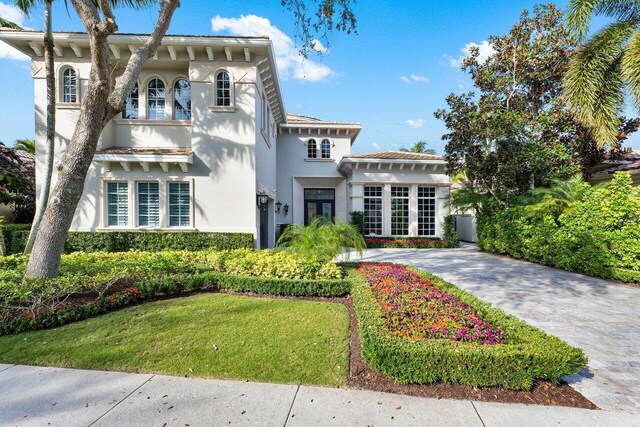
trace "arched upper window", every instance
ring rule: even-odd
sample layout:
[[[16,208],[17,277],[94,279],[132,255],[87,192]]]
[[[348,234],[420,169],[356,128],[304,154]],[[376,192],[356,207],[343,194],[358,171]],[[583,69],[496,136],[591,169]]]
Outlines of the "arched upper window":
[[[323,139],[321,143],[321,158],[324,159],[329,159],[331,156],[331,144],[329,140],[327,139]]]
[[[62,102],[69,103],[74,103],[78,102],[77,89],[77,77],[76,72],[72,67],[68,67],[63,70],[62,77]]]
[[[122,119],[139,119],[139,88],[137,82],[132,89],[129,95],[126,100],[125,107],[122,113]]]
[[[308,158],[313,159],[317,158],[317,143],[315,139],[310,139],[307,141],[308,157]]]
[[[153,78],[148,82],[147,89],[147,117],[151,120],[162,120],[166,119],[165,108],[166,91],[164,82],[158,78]]]
[[[225,71],[220,71],[216,76],[216,106],[231,106],[231,99],[230,80],[229,73]]]
[[[191,120],[191,90],[189,81],[185,79],[180,79],[175,82],[173,90],[174,106],[173,108],[174,120]]]

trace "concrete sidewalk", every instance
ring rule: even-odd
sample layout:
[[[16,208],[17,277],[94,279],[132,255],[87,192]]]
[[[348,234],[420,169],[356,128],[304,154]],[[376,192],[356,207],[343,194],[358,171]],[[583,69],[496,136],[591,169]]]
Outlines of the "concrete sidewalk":
[[[350,426],[379,425],[531,426],[561,425],[566,426],[640,426],[640,416],[622,412],[596,411],[570,408],[431,399],[358,390],[275,384],[185,378],[156,375],[8,365],[0,365],[0,425],[15,426],[199,426],[226,425],[295,426],[322,425]]]

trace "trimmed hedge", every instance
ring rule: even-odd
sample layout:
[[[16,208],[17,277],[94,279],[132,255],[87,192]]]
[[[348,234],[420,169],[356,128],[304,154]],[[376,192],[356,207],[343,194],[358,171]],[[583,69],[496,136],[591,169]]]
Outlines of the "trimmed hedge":
[[[222,273],[218,273],[216,279],[216,283],[220,289],[225,289],[240,292],[250,292],[261,294],[292,296],[340,297],[349,294],[351,289],[351,282],[347,280],[292,280],[243,276],[236,276]]]
[[[222,233],[191,231],[178,231],[174,232],[160,231],[133,231],[129,232],[113,231],[103,232],[70,232],[65,243],[65,252],[125,252],[131,250],[154,252],[168,250],[188,250],[192,251],[205,249],[228,250],[248,248],[252,249],[254,245],[254,236],[249,233]],[[9,224],[0,226],[0,231],[4,239],[7,255],[23,253],[27,241],[30,228],[30,224]]]
[[[365,237],[365,242],[368,248],[413,248],[420,249],[443,248],[457,248],[460,243],[437,238],[423,237],[389,238],[391,237]]]
[[[400,383],[416,383],[427,384],[441,381],[479,387],[495,386],[518,390],[530,390],[536,379],[545,379],[557,383],[565,376],[576,373],[586,366],[587,359],[581,350],[570,346],[558,338],[547,334],[506,313],[497,309],[435,276],[415,270],[442,290],[451,294],[467,304],[486,321],[498,327],[505,332],[505,344],[491,346],[440,339],[413,341],[393,335],[384,322],[383,314],[376,301],[370,286],[364,278],[351,269],[348,276],[352,281],[352,295],[358,320],[363,357],[373,368],[382,372]]]

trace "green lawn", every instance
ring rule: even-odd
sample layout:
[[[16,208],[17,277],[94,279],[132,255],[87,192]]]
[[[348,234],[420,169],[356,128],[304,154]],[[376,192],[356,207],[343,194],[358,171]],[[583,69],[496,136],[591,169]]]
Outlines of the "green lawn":
[[[140,305],[55,329],[0,337],[0,363],[14,363],[138,372],[148,372],[180,375],[273,382],[339,386],[347,381],[349,349],[348,338],[348,312],[342,304],[270,298],[260,298],[222,294],[203,294]]]

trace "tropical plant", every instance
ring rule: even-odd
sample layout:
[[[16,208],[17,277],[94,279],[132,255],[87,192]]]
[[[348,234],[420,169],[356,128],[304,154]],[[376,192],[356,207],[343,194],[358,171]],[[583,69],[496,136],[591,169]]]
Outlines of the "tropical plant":
[[[33,162],[26,161],[15,149],[7,147],[0,141],[0,203],[12,205],[14,220],[21,221],[29,221],[33,216],[33,211],[35,207],[35,168]]]
[[[365,240],[358,230],[353,226],[342,222],[336,219],[334,223],[319,215],[310,221],[309,225],[291,224],[284,231],[277,242],[277,246],[285,250],[319,261],[330,261],[342,253],[347,253],[352,247],[360,256],[366,248]]]
[[[554,180],[553,186],[544,188],[538,188],[534,190],[534,195],[541,197],[541,200],[526,207],[525,211],[529,214],[543,214],[554,213],[556,217],[567,210],[572,203],[582,200],[590,189],[590,185],[584,182],[581,175],[577,175],[567,180]]]
[[[31,139],[18,139],[15,143],[13,148],[19,151],[23,151],[30,154],[35,155],[35,141]]]
[[[410,148],[401,148],[400,151],[405,152],[436,155],[436,153],[435,149],[430,148],[426,148],[428,147],[428,143],[424,141],[418,141]]]
[[[0,18],[0,28],[8,28],[21,30],[22,28],[16,24],[1,17]]]
[[[365,212],[361,211],[354,211],[350,212],[350,225],[354,226],[359,232],[360,234],[364,235],[365,233]]]
[[[619,117],[624,107],[626,89],[630,89],[632,99],[636,107],[640,106],[640,2],[633,0],[571,0],[567,8],[566,25],[578,39],[585,42],[573,57],[564,84],[564,95],[576,120],[588,129],[599,146],[616,145],[618,136]],[[592,18],[599,15],[615,20],[586,40]]]
[[[84,189],[84,183],[96,149],[99,137],[109,121],[123,110],[126,101],[146,61],[154,56],[171,22],[174,13],[180,5],[180,0],[166,0],[159,3],[158,17],[150,34],[122,67],[124,72],[114,80],[110,59],[109,38],[118,28],[116,17],[108,0],[73,0],[72,4],[85,29],[89,40],[91,60],[90,78],[80,108],[80,117],[85,119],[78,120],[71,139],[63,155],[57,181],[50,197],[57,202],[49,205],[44,213],[41,225],[36,235],[25,277],[53,278],[57,276],[65,240]],[[326,34],[334,29],[348,33],[355,31],[356,23],[351,0],[323,0],[316,2],[304,0],[281,0],[279,4],[295,16],[296,34],[302,41],[303,53],[314,48],[317,33],[326,38]],[[131,5],[130,0],[118,0],[113,6]]]

